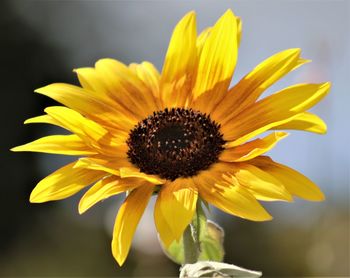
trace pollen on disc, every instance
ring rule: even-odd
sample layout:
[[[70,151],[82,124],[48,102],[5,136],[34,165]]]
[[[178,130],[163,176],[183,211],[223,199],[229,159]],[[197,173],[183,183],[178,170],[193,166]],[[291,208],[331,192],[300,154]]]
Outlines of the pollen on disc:
[[[211,120],[209,115],[191,109],[179,108],[173,108],[154,112],[154,113],[138,123],[130,133],[127,142],[129,149],[127,154],[131,162],[140,169],[141,172],[158,175],[163,178],[170,180],[174,180],[180,177],[190,177],[196,175],[199,171],[207,169],[218,160],[218,156],[222,152],[224,141],[218,124]]]

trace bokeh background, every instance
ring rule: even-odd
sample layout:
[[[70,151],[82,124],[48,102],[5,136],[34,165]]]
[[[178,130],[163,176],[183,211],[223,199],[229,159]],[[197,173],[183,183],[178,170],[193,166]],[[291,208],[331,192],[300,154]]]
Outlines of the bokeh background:
[[[45,106],[55,104],[50,99],[32,93],[34,89],[53,82],[78,83],[72,69],[77,67],[92,66],[97,59],[109,57],[128,63],[146,60],[153,62],[160,71],[172,29],[180,18],[191,9],[197,12],[199,30],[212,24],[229,7],[243,19],[243,34],[238,63],[233,83],[237,81],[257,64],[277,51],[301,46],[305,58],[312,59],[313,63],[306,65],[289,75],[271,88],[269,93],[293,83],[332,81],[333,87],[330,95],[313,110],[328,122],[329,130],[326,136],[296,132],[279,144],[271,153],[276,160],[296,168],[316,182],[328,197],[323,203],[313,203],[297,200],[293,203],[274,203],[265,205],[274,216],[273,222],[255,223],[228,216],[213,209],[211,217],[225,228],[225,261],[256,270],[262,270],[266,276],[349,276],[349,165],[350,151],[349,110],[350,6],[348,1],[174,1],[0,1],[0,48],[1,132],[0,241],[0,276],[115,276],[178,276],[178,267],[163,255],[157,240],[152,217],[152,204],[144,216],[136,234],[131,252],[124,267],[120,269],[111,257],[110,244],[113,221],[122,199],[118,197],[106,200],[80,217],[77,210],[78,195],[63,201],[40,204],[29,204],[30,191],[39,180],[70,160],[61,156],[25,153],[10,153],[9,148],[58,131],[45,125],[22,126],[25,119],[42,113]]]

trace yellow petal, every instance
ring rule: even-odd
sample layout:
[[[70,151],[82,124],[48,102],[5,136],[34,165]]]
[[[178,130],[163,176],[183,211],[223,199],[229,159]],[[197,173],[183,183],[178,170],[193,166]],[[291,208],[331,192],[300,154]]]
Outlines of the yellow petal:
[[[227,120],[230,119],[248,106],[254,103],[265,90],[274,83],[291,71],[297,66],[302,64],[299,59],[300,55],[300,49],[287,49],[272,56],[265,60],[253,69],[250,73],[245,76],[233,87],[229,91],[212,114],[213,118],[223,123]]]
[[[51,117],[52,116],[46,115],[40,115],[42,116],[38,116],[25,120],[24,124],[41,123],[45,123],[60,126],[60,123]]]
[[[200,57],[203,47],[212,29],[212,27],[207,27],[198,35],[196,43],[197,49],[197,53],[198,57]]]
[[[40,203],[48,201],[58,200],[66,198],[71,196],[92,183],[102,178],[105,174],[104,172],[73,168],[74,162],[59,169],[45,178],[39,182],[33,190],[30,196],[30,202],[35,203]]]
[[[115,222],[113,233],[112,248],[112,252],[114,257],[120,266],[124,263],[129,251],[134,233],[135,233],[136,228],[154,190],[154,186],[152,186],[147,184],[133,190],[126,199],[120,208]]]
[[[188,92],[191,92],[193,78],[186,75],[172,83],[162,83],[161,88],[163,108],[174,108],[183,107],[187,108],[191,102],[191,94]]]
[[[58,121],[60,126],[74,133],[78,136],[89,146],[97,152],[102,153],[106,155],[114,156],[125,144],[126,136],[123,136],[120,132],[119,137],[113,136],[103,127],[97,123],[82,116],[82,115],[75,111],[66,107],[59,106],[55,107],[49,107],[45,109],[45,112],[57,121]]]
[[[110,134],[100,125],[82,116],[76,111],[63,107],[49,107],[44,110],[53,116],[44,115],[28,119],[24,122],[25,124],[34,123],[46,123],[55,125],[63,128],[77,134],[86,144],[97,152],[113,157],[117,155],[119,157],[121,152],[125,153],[126,156],[127,147],[125,142],[127,134],[119,132],[116,134]]]
[[[182,18],[174,29],[165,59],[161,77],[161,96],[163,104],[163,107],[183,107],[187,105],[191,96],[190,93],[192,89],[194,82],[198,61],[196,45],[196,17],[194,12],[190,12]]]
[[[82,115],[75,111],[66,107],[60,106],[55,106],[53,107],[49,107],[45,109],[45,112],[57,121],[61,123],[62,126],[69,130],[88,142],[93,144],[100,140],[108,134],[107,130],[95,122],[84,117]]]
[[[162,72],[161,81],[167,83],[165,82],[171,83],[185,75],[193,73],[196,62],[196,14],[192,11],[185,15],[179,22],[174,29],[169,45],[165,59]]]
[[[151,114],[158,109],[155,99],[151,91],[134,73],[131,69],[122,63],[116,60],[107,58],[96,61],[95,67],[100,77],[105,83],[108,86],[111,96],[118,104],[134,114],[138,120],[142,119]]]
[[[246,161],[263,154],[267,152],[273,148],[277,143],[279,141],[289,135],[288,133],[282,132],[274,132],[265,137],[261,139],[259,138],[239,146],[232,148],[228,148],[224,150],[221,154],[219,158],[222,161],[231,162],[235,162]]]
[[[198,194],[197,189],[194,185],[192,179],[183,179],[179,178],[174,181],[168,182],[162,186],[156,202],[155,210],[159,210],[155,215],[163,217],[167,224],[166,226],[162,222],[162,218],[158,219],[156,218],[156,224],[160,237],[167,247],[170,243],[174,236],[176,240],[180,239],[185,229],[191,222],[196,209],[196,205]],[[171,231],[171,235],[165,235],[164,233],[168,227]]]
[[[197,40],[197,55],[200,56],[202,50],[205,42],[209,35],[212,29],[212,27],[207,27],[198,35]],[[240,18],[238,17],[236,17],[237,27],[237,43],[239,46],[240,42],[242,29],[242,23]]]
[[[283,184],[284,186],[291,194],[310,201],[324,201],[325,197],[321,190],[309,179],[300,173],[284,165],[275,162],[268,157],[259,157],[251,161],[255,164],[255,165],[267,173],[273,176]]]
[[[317,133],[321,134],[325,134],[327,131],[327,126],[323,120],[316,115],[308,112],[304,112],[299,114],[290,121],[284,124],[276,126],[272,129],[281,130],[289,130],[287,129],[296,130],[300,130]]]
[[[294,70],[300,67],[301,66],[309,63],[313,61],[309,59],[305,59],[301,57],[300,56],[296,64],[292,70]]]
[[[112,176],[107,178],[102,179],[93,185],[83,196],[80,200],[79,205],[79,213],[82,214],[94,205],[99,202],[110,197],[133,189],[141,185],[140,180],[134,179],[121,179],[115,176]]]
[[[240,45],[242,30],[242,22],[240,18],[238,17],[236,17],[237,27],[237,42],[238,46]]]
[[[239,184],[247,188],[252,195],[259,200],[268,201],[293,201],[292,197],[280,181],[273,176],[265,172],[254,166],[247,163],[240,163],[236,164],[232,164],[233,168],[232,174]]]
[[[104,76],[101,76],[101,73],[94,68],[79,68],[74,70],[77,73],[80,83],[84,89],[86,89],[88,94],[93,96],[98,99],[113,106],[120,112],[124,115],[129,118],[137,121],[137,118],[135,118],[135,114],[130,107],[127,107],[122,104],[118,103],[117,95],[115,93],[115,88],[110,88],[109,83],[104,80]]]
[[[160,98],[159,97],[159,89],[160,75],[156,68],[155,69],[154,65],[148,62],[143,62],[140,64],[133,63],[129,65],[130,69],[132,69],[139,79],[143,81],[147,87],[151,90],[156,99]]]
[[[97,146],[95,141],[87,140],[86,141],[87,137],[80,136],[90,147],[98,148],[98,152],[108,155],[115,156],[118,151],[122,149],[125,150],[128,150],[122,147],[125,144],[127,133],[126,134],[119,131],[115,132],[116,131],[112,129],[109,131],[114,133],[112,134],[107,134],[98,139],[98,144]],[[75,129],[70,126],[60,122],[49,115],[43,115],[35,117],[26,120],[23,124],[41,123],[46,123],[58,126],[70,131],[74,132]],[[82,130],[75,133],[82,134]],[[88,144],[89,142],[94,144]],[[51,107],[46,108],[50,109]],[[102,128],[101,126],[98,128]],[[102,145],[102,147],[98,146]]]
[[[96,92],[94,95],[98,92],[99,98],[110,101],[111,99],[109,95],[108,89],[105,83],[102,81],[97,72],[94,68],[86,67],[84,68],[80,68],[74,69],[74,71],[77,75],[80,83],[83,88],[91,92]]]
[[[130,166],[130,162],[124,157],[116,158],[111,158],[98,156],[94,156],[92,157],[88,157],[80,158],[74,166],[74,168],[82,168],[94,170],[104,171],[107,173],[114,175],[120,175],[120,173],[119,169],[122,167]]]
[[[216,109],[216,103],[220,100],[221,96],[221,95],[225,93],[225,91],[220,92],[220,94],[214,94],[209,91],[209,92],[205,93],[201,95],[192,103],[191,102],[191,107],[208,114],[212,114]],[[202,52],[203,48],[203,47],[211,32],[213,27],[208,27],[201,32],[197,39],[197,55],[199,58]],[[241,33],[241,20],[237,17],[236,16],[237,30],[237,47],[239,46]]]
[[[128,117],[126,117],[117,110],[116,106],[110,104],[103,101],[84,89],[73,85],[61,83],[55,83],[35,90],[35,92],[45,95],[57,101],[91,119],[105,126],[110,126],[114,128],[121,129],[127,132],[138,122],[136,122]]]
[[[157,230],[160,238],[165,246],[165,247],[169,247],[172,242],[178,238],[173,234],[172,230],[169,226],[164,215],[163,214],[161,208],[161,203],[158,196],[158,198],[155,204],[154,211],[154,219]]]
[[[214,104],[210,103],[210,105],[215,105],[227,89],[231,81],[231,78],[233,74],[236,63],[238,50],[237,33],[237,23],[236,18],[232,11],[228,10],[216,23],[212,28],[209,35],[205,41],[199,60],[197,76],[195,85],[193,89],[193,96],[195,99],[206,92],[212,94]]]
[[[246,219],[257,221],[264,221],[272,219],[272,218],[247,189],[241,186],[235,186],[227,182],[221,174],[216,174],[212,171],[205,171],[193,179],[198,188],[200,196],[206,201],[227,213]],[[219,164],[223,163],[216,163]]]
[[[87,155],[96,154],[97,152],[93,150],[84,143],[78,136],[74,135],[53,135],[49,136],[43,137],[34,141],[11,149],[11,151],[16,151],[14,152],[23,151],[40,152],[56,154],[73,155]]]
[[[221,127],[225,141],[233,141],[228,144],[230,147],[239,145],[267,130],[290,121],[298,114],[301,113],[310,108],[322,99],[328,92],[330,88],[330,82],[318,84],[299,84],[285,88],[279,92],[265,98],[253,105],[243,111],[229,122]]]
[[[119,171],[120,171],[120,177],[123,178],[127,178],[131,177],[140,178],[145,180],[151,183],[156,184],[161,184],[165,183],[165,180],[160,178],[159,177],[155,175],[150,175],[142,172],[141,173],[139,169],[132,166],[128,166],[130,167],[121,167]]]

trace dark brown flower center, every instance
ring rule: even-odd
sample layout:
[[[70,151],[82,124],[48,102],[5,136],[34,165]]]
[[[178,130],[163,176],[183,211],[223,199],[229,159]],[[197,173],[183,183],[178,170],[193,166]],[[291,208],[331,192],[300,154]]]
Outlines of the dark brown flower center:
[[[166,109],[155,112],[137,124],[134,129],[130,131],[127,142],[129,149],[127,154],[131,162],[139,168],[142,173],[158,175],[163,178],[170,180],[174,180],[180,177],[188,177],[196,175],[199,171],[207,169],[218,160],[218,156],[222,152],[224,143],[223,136],[219,131],[220,125],[211,120],[210,116],[191,109],[178,108]]]

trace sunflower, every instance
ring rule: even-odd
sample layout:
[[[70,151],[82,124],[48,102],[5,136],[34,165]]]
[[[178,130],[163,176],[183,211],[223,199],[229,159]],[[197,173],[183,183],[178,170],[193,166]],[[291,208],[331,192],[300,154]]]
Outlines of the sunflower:
[[[321,201],[325,196],[314,183],[298,172],[263,155],[288,135],[284,130],[291,129],[308,131],[322,134],[326,132],[326,125],[318,116],[306,111],[322,99],[330,89],[330,83],[293,85],[264,98],[260,98],[265,89],[290,72],[309,61],[300,57],[300,49],[288,49],[280,52],[263,61],[230,89],[230,84],[236,64],[241,33],[241,21],[230,9],[213,25],[197,35],[195,13],[191,12],[184,16],[174,29],[161,73],[149,62],[126,65],[114,59],[100,59],[93,68],[79,68],[75,70],[81,86],[57,83],[40,88],[35,91],[51,98],[64,105],[45,108],[45,115],[27,119],[25,123],[45,123],[55,125],[70,131],[71,135],[51,135],[12,149],[14,151],[29,151],[78,156],[77,160],[59,169],[39,182],[30,195],[30,202],[37,203],[64,199],[93,184],[85,193],[79,202],[79,212],[83,213],[101,200],[128,191],[127,197],[119,209],[113,230],[112,253],[119,265],[123,264],[127,256],[136,227],[152,195],[157,195],[154,211],[154,221],[161,240],[166,247],[180,238],[194,216],[197,200],[202,200],[230,214],[253,221],[264,221],[272,218],[258,201],[292,201],[294,196],[313,201]],[[260,138],[255,137],[270,130],[269,134]]]

